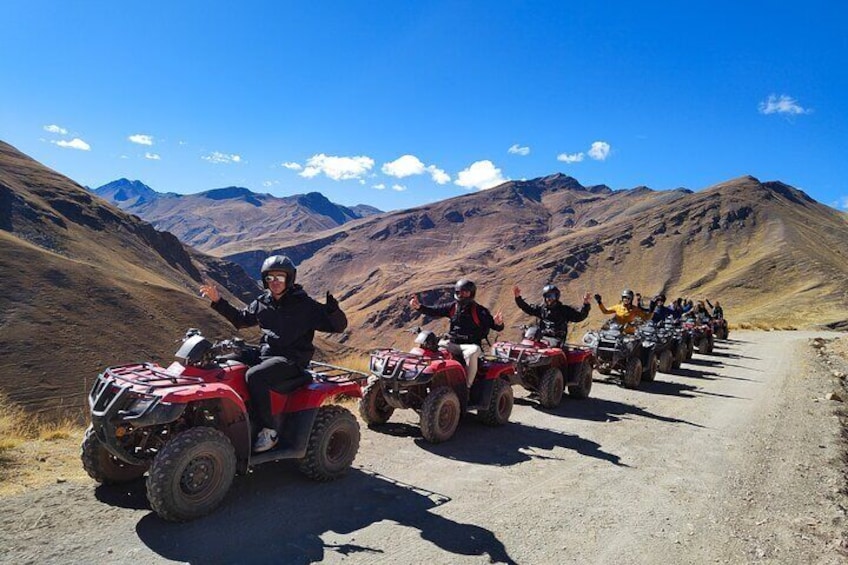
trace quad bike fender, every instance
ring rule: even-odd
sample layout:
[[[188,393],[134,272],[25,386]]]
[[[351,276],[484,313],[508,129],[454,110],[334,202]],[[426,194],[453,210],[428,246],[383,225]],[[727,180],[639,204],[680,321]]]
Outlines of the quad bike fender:
[[[509,382],[514,374],[516,373],[514,363],[492,362],[486,368],[484,374],[482,370],[483,368],[481,364],[481,370],[474,381],[489,381],[497,379],[503,379]]]
[[[576,365],[581,363],[586,359],[590,359],[594,357],[594,353],[592,349],[588,347],[570,346],[565,353],[568,365]]]
[[[288,394],[285,403],[285,412],[297,412],[316,409],[327,403],[327,401],[340,396],[345,397],[362,398],[362,388],[357,382],[334,383],[313,381],[313,382]]]
[[[220,399],[232,402],[244,412],[246,412],[245,402],[229,385],[222,383],[206,383],[200,386],[187,387],[170,390],[163,398],[162,402],[177,404],[187,404],[195,402]]]
[[[461,363],[455,360],[449,360],[439,364],[438,369],[433,371],[431,379],[431,388],[435,388],[441,386],[448,386],[457,390],[460,390],[466,386],[466,373],[465,366]],[[434,367],[430,366],[425,373]]]

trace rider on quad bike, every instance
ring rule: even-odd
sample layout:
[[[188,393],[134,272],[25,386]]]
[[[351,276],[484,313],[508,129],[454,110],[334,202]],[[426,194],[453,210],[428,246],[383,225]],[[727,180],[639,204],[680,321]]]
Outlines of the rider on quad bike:
[[[321,304],[307,295],[301,285],[295,283],[297,271],[293,262],[286,256],[272,255],[263,262],[261,269],[262,283],[266,290],[245,308],[238,310],[221,297],[216,287],[210,284],[200,286],[201,293],[212,301],[212,308],[229,320],[237,329],[259,325],[262,331],[261,345],[258,362],[248,369],[246,376],[251,402],[251,415],[257,423],[258,432],[253,448],[255,452],[269,451],[277,444],[279,431],[275,427],[271,412],[270,390],[286,394],[311,381],[306,369],[314,353],[313,339],[315,331],[341,333],[347,326],[347,318],[332,295],[327,291],[325,304]]]
[[[468,279],[460,278],[454,286],[454,303],[445,305],[431,306],[423,305],[414,294],[409,303],[412,309],[433,317],[450,317],[450,327],[446,346],[452,354],[459,354],[464,358],[467,369],[467,384],[470,389],[473,384],[477,371],[478,359],[482,352],[482,343],[491,329],[498,331],[504,330],[503,318],[499,311],[493,318],[489,310],[476,302],[476,284]]]
[[[629,289],[625,289],[621,295],[621,302],[609,308],[605,307],[600,294],[595,294],[594,297],[602,313],[614,315],[614,322],[624,327],[624,333],[635,333],[635,327],[631,324],[637,319],[646,320],[651,318],[651,312],[644,309],[634,304],[634,292]]]
[[[539,304],[528,304],[521,295],[521,289],[517,285],[512,288],[516,305],[524,312],[539,319],[542,338],[551,345],[557,347],[565,343],[567,336],[567,328],[568,322],[579,322],[586,319],[590,310],[590,294],[586,293],[583,299],[583,307],[579,310],[560,302],[560,290],[554,285],[550,284],[543,287],[542,291],[543,303]]]

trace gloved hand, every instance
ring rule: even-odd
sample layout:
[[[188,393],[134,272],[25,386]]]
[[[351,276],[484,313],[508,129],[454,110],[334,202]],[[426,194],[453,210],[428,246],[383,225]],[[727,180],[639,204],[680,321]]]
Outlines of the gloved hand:
[[[602,303],[602,299],[601,295],[596,293],[595,295],[594,293],[594,298],[596,302],[596,303],[600,304]]]
[[[325,304],[326,302],[326,310],[327,314],[336,312],[339,308],[338,302],[331,293],[327,290]]]

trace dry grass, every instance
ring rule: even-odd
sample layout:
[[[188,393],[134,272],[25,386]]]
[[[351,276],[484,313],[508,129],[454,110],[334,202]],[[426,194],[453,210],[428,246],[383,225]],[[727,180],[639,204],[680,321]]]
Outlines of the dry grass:
[[[67,416],[52,420],[42,416],[29,414],[0,394],[0,496],[21,492],[27,489],[52,482],[84,478],[85,474],[79,462],[79,442],[84,430],[79,419]]]

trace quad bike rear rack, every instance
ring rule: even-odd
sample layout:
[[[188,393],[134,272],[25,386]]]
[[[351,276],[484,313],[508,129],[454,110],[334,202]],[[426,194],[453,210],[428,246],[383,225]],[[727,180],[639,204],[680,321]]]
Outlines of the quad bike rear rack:
[[[322,362],[310,361],[308,371],[312,375],[314,380],[325,383],[336,384],[343,384],[353,382],[361,385],[367,381],[369,375],[363,372]]]

